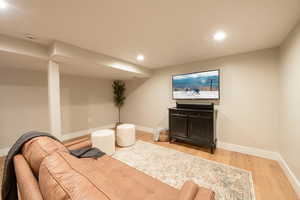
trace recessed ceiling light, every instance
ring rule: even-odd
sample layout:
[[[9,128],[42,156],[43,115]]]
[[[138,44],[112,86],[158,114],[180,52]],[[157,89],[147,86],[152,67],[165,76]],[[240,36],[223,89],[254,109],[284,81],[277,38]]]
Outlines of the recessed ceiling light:
[[[7,4],[4,0],[0,0],[0,9],[4,9],[7,8]]]
[[[141,55],[139,55],[135,58],[139,61],[143,61],[144,60],[144,56],[140,54]]]
[[[226,37],[226,33],[222,31],[217,31],[219,32],[216,32],[214,36],[214,40],[219,41],[223,41]]]

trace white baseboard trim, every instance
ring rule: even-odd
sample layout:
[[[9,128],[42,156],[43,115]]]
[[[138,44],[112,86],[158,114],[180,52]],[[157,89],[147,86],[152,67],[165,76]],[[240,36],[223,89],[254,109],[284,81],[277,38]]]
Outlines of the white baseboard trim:
[[[221,142],[218,142],[218,148],[226,149],[227,150],[246,154],[254,156],[260,157],[277,161],[280,165],[295,191],[299,198],[300,198],[300,183],[296,176],[295,175],[289,167],[287,163],[281,155],[277,152],[270,151],[252,147],[250,147],[239,145],[223,142],[219,141]],[[86,135],[94,131],[100,130],[101,129],[114,128],[116,124],[110,124],[103,126],[99,127],[75,132],[62,135],[62,141],[63,141],[67,140]],[[152,134],[155,132],[155,128],[146,127],[144,126],[136,125],[136,129],[140,131],[146,132]],[[0,156],[6,156],[10,148],[8,147],[0,149]]]
[[[219,148],[231,151],[242,153],[250,155],[264,158],[278,161],[280,158],[280,154],[277,152],[270,151],[253,147],[244,146],[240,145],[233,144],[219,141],[217,144],[218,148]]]
[[[233,144],[219,141],[217,144],[218,148],[220,148],[231,151],[237,152],[254,156],[260,157],[277,161],[282,168],[285,174],[290,182],[296,193],[298,197],[299,199],[300,197],[300,183],[298,179],[297,179],[295,175],[289,167],[287,163],[283,158],[280,153],[257,148],[253,147],[249,147],[240,145]],[[147,127],[136,125],[136,129],[141,131],[146,132],[153,134],[155,130],[154,128]]]
[[[269,151],[257,148],[244,146],[233,144],[221,142],[218,142],[218,147],[224,149],[237,152],[255,156],[273,160],[277,161],[283,170],[288,179],[297,195],[299,199],[300,197],[300,183],[299,181],[284,159],[281,154],[277,152]]]
[[[115,126],[115,124],[109,124],[107,125],[106,125],[99,127],[83,130],[78,131],[65,134],[63,134],[61,140],[64,141],[76,138],[77,137],[79,137],[90,134],[92,132],[103,129],[107,129],[114,128]]]
[[[276,160],[276,161],[280,160],[280,154],[276,152],[265,150],[257,148],[244,146],[218,141],[217,146],[218,144],[218,148],[220,148],[236,152],[238,152],[246,154],[260,157],[269,159]],[[140,131],[147,132],[152,134],[155,132],[155,128],[148,127],[137,125],[136,124],[136,129]]]
[[[297,195],[300,200],[300,183],[299,181],[293,172],[289,167],[287,163],[281,155],[280,156],[280,157],[278,161],[278,162],[282,168],[284,172],[289,180]]]

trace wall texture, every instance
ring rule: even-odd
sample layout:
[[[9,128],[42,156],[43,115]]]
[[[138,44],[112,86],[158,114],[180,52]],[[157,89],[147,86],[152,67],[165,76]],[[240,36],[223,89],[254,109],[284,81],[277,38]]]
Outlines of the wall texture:
[[[49,131],[48,102],[47,79],[47,74],[42,72],[29,71],[25,70],[17,69],[4,68],[0,66],[0,95],[1,93],[0,102],[0,148],[5,148],[12,144],[17,138],[25,132],[32,130]]]
[[[0,92],[1,96],[0,101],[0,149],[8,147],[23,133],[32,130],[36,130],[49,132],[50,130],[48,107],[47,73],[27,70],[8,68],[0,66]],[[63,134],[69,133],[95,128],[114,123],[117,121],[117,110],[114,106],[112,96],[112,81],[99,79],[81,77],[77,76],[61,75],[61,95],[62,117],[62,124]]]
[[[218,140],[224,142],[277,151],[278,149],[279,119],[278,115],[279,81],[279,50],[276,48],[220,58],[201,62],[163,68],[155,71],[153,75],[150,79],[128,81],[127,100],[122,110],[123,121],[130,122],[143,126],[152,128],[159,127],[168,127],[168,108],[176,105],[172,99],[171,86],[171,75],[185,73],[196,72],[206,70],[217,69],[221,69],[221,99],[216,107],[218,110]]]
[[[66,75],[61,75],[61,96],[62,118],[62,124],[63,134],[75,132],[82,130],[86,130],[91,128],[95,128],[114,123],[117,121],[117,110],[113,104],[112,93],[112,80],[107,80],[83,77]]]
[[[286,40],[281,47],[281,57],[280,80],[280,106],[281,110],[280,115],[280,152],[288,164],[291,169],[295,174],[300,181],[300,162],[299,157],[300,147],[299,143],[300,139],[300,83],[299,85],[300,77],[300,23],[290,34]]]

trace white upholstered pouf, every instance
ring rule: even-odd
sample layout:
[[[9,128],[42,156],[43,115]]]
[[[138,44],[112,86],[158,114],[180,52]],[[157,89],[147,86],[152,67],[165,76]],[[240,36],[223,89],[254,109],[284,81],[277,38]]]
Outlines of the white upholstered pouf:
[[[135,136],[135,125],[131,124],[122,124],[118,126],[117,127],[117,143],[118,145],[123,147],[132,145],[134,144],[136,139]]]
[[[98,148],[102,151],[106,153],[108,155],[112,155],[115,151],[115,131],[110,129],[104,129],[102,130],[96,131],[91,134],[91,136],[92,146]]]

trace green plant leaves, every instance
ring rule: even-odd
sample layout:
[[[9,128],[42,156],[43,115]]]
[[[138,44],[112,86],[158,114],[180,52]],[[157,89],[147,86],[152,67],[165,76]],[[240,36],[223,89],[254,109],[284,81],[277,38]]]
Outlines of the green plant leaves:
[[[125,91],[126,89],[125,84],[124,82],[119,80],[115,80],[113,83],[112,88],[113,86],[114,101],[115,105],[119,108],[123,106],[126,98],[124,95],[125,95]]]

